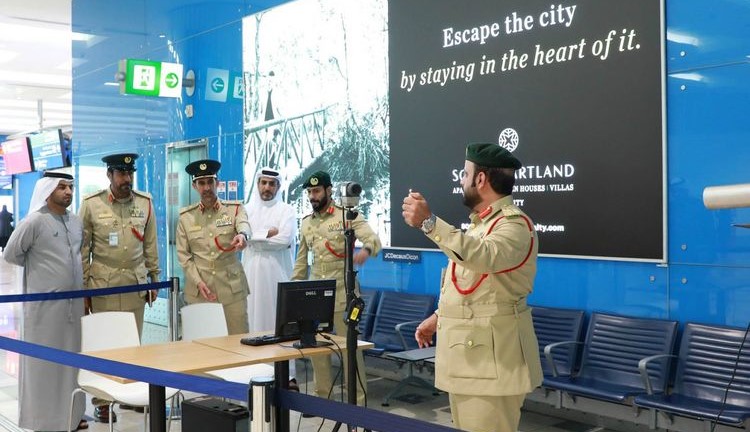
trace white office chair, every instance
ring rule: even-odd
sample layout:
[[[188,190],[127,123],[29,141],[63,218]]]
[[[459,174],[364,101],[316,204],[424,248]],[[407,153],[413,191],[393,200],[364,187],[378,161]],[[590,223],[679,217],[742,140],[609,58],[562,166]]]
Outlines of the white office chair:
[[[218,337],[228,335],[223,306],[218,303],[197,303],[184,306],[180,311],[182,326],[182,340],[187,341],[202,338]],[[248,384],[252,378],[262,376],[274,376],[274,368],[267,364],[255,364],[251,365],[208,371],[204,373],[223,379],[227,381]]]
[[[102,350],[136,346],[140,346],[140,340],[133,312],[99,312],[81,317],[82,328],[81,351],[88,351]],[[73,401],[77,393],[84,392],[109,402],[109,409],[111,414],[115,403],[147,408],[149,404],[149,384],[144,382],[120,383],[94,372],[80,369],[78,375],[78,388],[72,392],[68,422],[72,421]],[[174,396],[180,392],[176,389],[166,387],[165,391],[167,399],[171,399],[174,405]],[[113,432],[113,415],[109,415],[109,431]],[[144,432],[147,425],[147,409],[144,409]],[[168,424],[168,432],[171,425],[171,415]]]

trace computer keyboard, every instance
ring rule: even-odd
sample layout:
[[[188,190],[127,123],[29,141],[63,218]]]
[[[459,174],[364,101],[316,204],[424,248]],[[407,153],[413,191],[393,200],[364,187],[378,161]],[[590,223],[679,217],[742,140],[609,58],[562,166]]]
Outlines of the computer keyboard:
[[[299,335],[285,336],[279,336],[268,334],[259,336],[247,337],[241,339],[241,343],[245,345],[257,346],[275,344],[299,339]]]

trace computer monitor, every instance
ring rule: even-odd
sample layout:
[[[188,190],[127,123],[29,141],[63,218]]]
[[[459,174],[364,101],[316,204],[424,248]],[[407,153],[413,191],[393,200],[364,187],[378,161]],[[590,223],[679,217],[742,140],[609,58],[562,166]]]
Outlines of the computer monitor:
[[[316,332],[329,332],[333,330],[334,318],[336,281],[332,279],[325,279],[321,280],[315,280],[279,282],[277,288],[277,303],[275,336],[299,336],[301,340],[293,345],[297,348],[304,348],[331,345],[327,342],[316,342],[315,336]]]

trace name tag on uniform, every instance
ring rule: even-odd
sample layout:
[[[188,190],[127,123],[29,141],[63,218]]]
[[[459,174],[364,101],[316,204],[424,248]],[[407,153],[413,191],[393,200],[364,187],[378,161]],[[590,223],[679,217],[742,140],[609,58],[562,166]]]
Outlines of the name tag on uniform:
[[[314,263],[314,253],[312,250],[308,250],[307,255],[307,264],[308,266],[312,266]]]
[[[202,230],[202,226],[196,225],[194,225],[187,230],[190,232],[195,232],[200,231]]]
[[[109,235],[109,246],[113,247],[117,247],[119,243],[119,239],[118,234],[117,232],[110,232]]]

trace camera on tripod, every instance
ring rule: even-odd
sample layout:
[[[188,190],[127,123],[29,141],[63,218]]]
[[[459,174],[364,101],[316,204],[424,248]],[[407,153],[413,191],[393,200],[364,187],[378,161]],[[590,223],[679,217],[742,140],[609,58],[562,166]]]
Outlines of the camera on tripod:
[[[339,191],[341,199],[341,206],[347,209],[351,209],[355,207],[359,204],[362,189],[361,185],[355,182],[346,182],[341,185]]]

